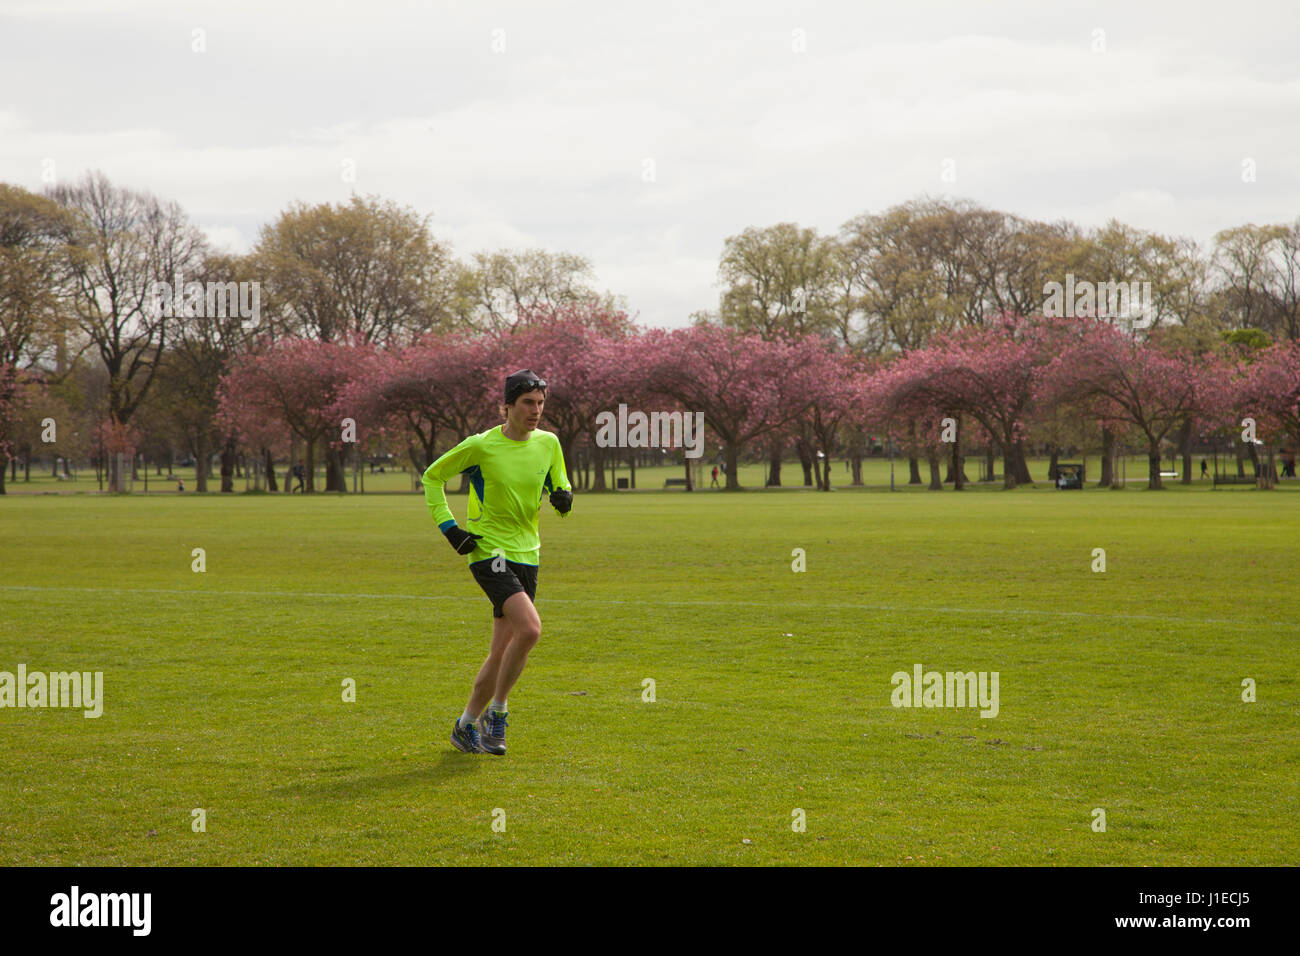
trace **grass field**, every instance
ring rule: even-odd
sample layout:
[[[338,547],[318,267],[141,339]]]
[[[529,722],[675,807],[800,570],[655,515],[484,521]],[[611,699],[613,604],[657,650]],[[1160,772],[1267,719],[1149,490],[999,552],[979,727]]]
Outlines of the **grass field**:
[[[984,864],[1199,865],[1294,864],[1300,851],[1300,686],[1300,488],[1056,493],[1045,485],[1004,493],[770,492],[580,496],[564,521],[545,508],[538,599],[544,634],[512,699],[508,757],[462,756],[446,740],[487,646],[491,608],[416,496],[12,496],[0,501],[0,671],[103,671],[105,701],[98,720],[71,709],[0,709],[0,864]],[[891,707],[892,673],[924,669],[1000,673],[1000,710]],[[806,549],[806,572],[791,571],[793,548]],[[1242,702],[1244,678],[1257,682],[1258,702]],[[1092,572],[1093,548],[1105,548],[1106,572]],[[191,570],[193,548],[205,549],[206,572]],[[192,831],[193,809],[206,811],[206,833]],[[342,701],[344,679],[356,680],[356,703]],[[795,809],[805,811],[806,833],[791,829]],[[1106,811],[1106,832],[1093,831],[1095,808]],[[643,679],[655,680],[655,702],[643,701]]]

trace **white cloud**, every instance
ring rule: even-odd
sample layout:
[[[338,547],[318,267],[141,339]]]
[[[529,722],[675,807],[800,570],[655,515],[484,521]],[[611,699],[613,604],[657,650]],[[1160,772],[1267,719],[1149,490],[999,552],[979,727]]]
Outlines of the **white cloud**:
[[[1018,0],[992,11],[954,1],[882,8],[846,3],[669,3],[632,12],[592,2],[460,4],[444,2],[301,3],[27,0],[0,4],[6,56],[0,59],[0,178],[39,190],[44,159],[54,159],[63,180],[100,168],[118,182],[181,201],[214,240],[241,249],[291,201],[341,201],[353,190],[379,194],[433,215],[433,229],[463,256],[482,249],[537,246],[586,254],[596,265],[598,286],[626,295],[632,309],[655,323],[684,324],[690,311],[717,307],[716,264],[724,239],[746,228],[790,220],[834,232],[846,219],[927,193],[960,196],[1026,215],[1100,225],[1113,216],[1139,227],[1208,241],[1216,230],[1241,222],[1290,220],[1298,215],[1300,128],[1284,119],[1300,114],[1300,80],[1289,44],[1297,14],[1283,2],[1191,14],[1177,3],[1100,3],[1082,12]],[[207,30],[207,53],[190,51],[194,27]],[[1241,160],[1258,163],[1257,183],[1241,183]],[[1106,53],[1092,52],[1093,28],[1106,29]],[[791,51],[794,28],[805,30],[807,53]],[[506,52],[491,52],[494,29],[505,30]],[[956,161],[956,182],[939,178],[946,158]],[[355,184],[341,176],[344,160],[355,163]],[[655,181],[641,179],[645,159],[655,162]]]

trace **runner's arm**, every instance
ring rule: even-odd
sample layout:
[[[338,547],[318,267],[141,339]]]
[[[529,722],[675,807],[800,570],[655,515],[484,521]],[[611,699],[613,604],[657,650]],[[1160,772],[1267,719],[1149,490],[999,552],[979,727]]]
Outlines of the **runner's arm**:
[[[556,437],[551,467],[547,480],[547,485],[552,489],[550,499],[552,505],[561,516],[565,516],[570,512],[572,505],[572,490],[567,474],[562,448]]]
[[[445,482],[477,463],[477,435],[472,435],[442,455],[427,468],[422,477],[426,503],[433,519],[444,534],[451,528],[456,527],[457,523],[447,503],[444,490]]]

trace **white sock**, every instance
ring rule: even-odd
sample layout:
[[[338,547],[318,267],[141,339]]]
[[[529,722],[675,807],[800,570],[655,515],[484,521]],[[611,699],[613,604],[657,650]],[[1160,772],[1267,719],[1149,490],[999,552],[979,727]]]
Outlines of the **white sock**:
[[[506,700],[500,701],[493,700],[490,706],[492,711],[499,713],[508,713],[507,702]]]
[[[469,708],[467,707],[458,722],[461,727],[465,727],[476,722],[478,715],[471,714]]]

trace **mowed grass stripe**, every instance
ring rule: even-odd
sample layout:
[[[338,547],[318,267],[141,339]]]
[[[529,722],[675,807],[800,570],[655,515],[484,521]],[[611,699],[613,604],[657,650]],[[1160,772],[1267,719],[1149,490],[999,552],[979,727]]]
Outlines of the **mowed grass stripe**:
[[[1016,608],[959,608],[825,602],[814,605],[785,602],[773,603],[758,601],[641,601],[546,597],[548,603],[645,607],[650,606],[751,608],[761,611],[777,608],[813,610],[859,610],[882,611],[910,614],[930,614],[1038,616],[1087,619],[1104,618],[1172,624],[1203,623],[1250,629],[1269,626],[1271,622],[1223,618],[1197,619],[1165,616],[1083,611],[1062,611]],[[248,597],[272,600],[344,600],[459,601],[480,603],[483,597],[448,595],[413,595],[380,593],[220,590],[132,588],[90,588],[19,585],[0,585],[0,591],[58,593],[67,592],[118,595],[171,595],[215,598]]]

